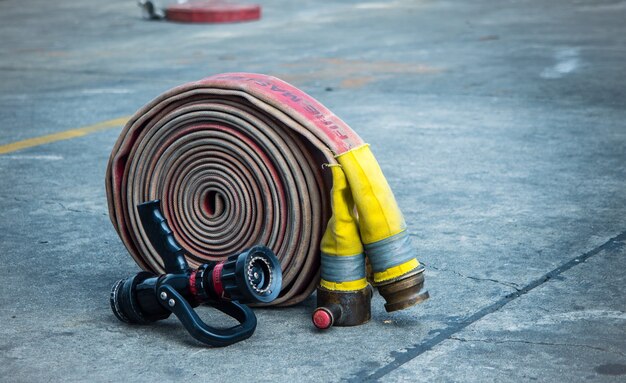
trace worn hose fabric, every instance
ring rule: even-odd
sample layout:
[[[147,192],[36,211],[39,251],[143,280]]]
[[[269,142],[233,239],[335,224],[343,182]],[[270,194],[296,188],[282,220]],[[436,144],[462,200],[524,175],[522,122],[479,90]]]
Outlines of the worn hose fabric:
[[[366,206],[373,196],[355,197],[358,218],[348,210],[336,211],[335,195],[331,195],[331,189],[338,176],[349,182],[338,189],[346,196],[351,196],[352,178],[362,181],[357,188],[374,190],[383,189],[385,195],[372,198],[384,204],[392,203],[390,219],[378,210],[389,206],[374,207],[384,221],[397,222],[399,211],[385,180],[383,186],[368,185],[369,179],[361,174],[343,174],[341,167],[358,167],[359,156],[372,160],[358,148],[366,147],[360,137],[342,121],[314,99],[283,81],[264,75],[241,73],[232,73],[214,76],[170,90],[139,110],[127,123],[113,149],[107,169],[106,183],[110,217],[123,242],[137,263],[146,270],[163,272],[162,262],[150,244],[139,223],[136,204],[160,198],[163,212],[180,244],[189,252],[188,260],[192,266],[211,260],[220,260],[256,244],[263,244],[271,248],[280,259],[283,272],[283,290],[273,305],[290,305],[301,301],[313,291],[320,279],[320,242],[326,229],[326,244],[346,243],[347,248],[340,245],[324,256],[352,256],[357,261],[363,251],[360,236],[366,235],[378,241],[402,232],[404,228],[394,227],[382,232],[370,227]],[[361,277],[361,268],[355,263],[348,266],[347,259],[332,267],[324,274],[339,280],[329,281],[340,290],[355,284],[342,284],[342,270],[352,278]],[[349,225],[347,238],[333,238],[338,227],[326,224],[336,219]],[[376,183],[382,175],[377,163],[373,168],[363,168],[359,171],[374,175]],[[394,256],[375,246],[375,256],[387,259]],[[387,260],[380,260],[377,265],[397,265]],[[330,172],[336,166],[340,172]],[[339,234],[347,232],[340,227]],[[380,217],[374,219],[379,226]]]

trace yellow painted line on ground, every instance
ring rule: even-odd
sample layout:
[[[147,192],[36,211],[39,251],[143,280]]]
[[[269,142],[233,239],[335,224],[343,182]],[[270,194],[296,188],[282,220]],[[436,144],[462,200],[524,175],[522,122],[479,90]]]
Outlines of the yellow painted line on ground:
[[[51,134],[19,141],[3,145],[0,145],[0,155],[9,153],[28,148],[50,143],[84,136],[96,132],[116,127],[123,126],[131,116],[127,116],[101,122],[95,124]]]

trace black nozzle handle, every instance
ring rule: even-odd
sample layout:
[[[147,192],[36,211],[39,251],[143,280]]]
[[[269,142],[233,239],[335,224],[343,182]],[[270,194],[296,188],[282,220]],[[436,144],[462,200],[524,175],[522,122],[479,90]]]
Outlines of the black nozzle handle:
[[[154,200],[136,205],[142,225],[150,242],[161,258],[164,264],[165,272],[174,274],[186,272],[189,268],[184,255],[185,251],[178,243],[174,237],[172,231],[168,225],[167,221],[162,214],[160,208],[160,200]]]
[[[240,324],[232,327],[223,329],[211,327],[204,323],[186,300],[172,287],[168,285],[161,285],[157,292],[163,306],[175,314],[190,334],[197,340],[208,345],[216,347],[224,347],[248,338],[255,332],[257,322],[256,317],[250,308],[236,301],[219,301],[212,303],[212,306],[232,317],[237,320]]]

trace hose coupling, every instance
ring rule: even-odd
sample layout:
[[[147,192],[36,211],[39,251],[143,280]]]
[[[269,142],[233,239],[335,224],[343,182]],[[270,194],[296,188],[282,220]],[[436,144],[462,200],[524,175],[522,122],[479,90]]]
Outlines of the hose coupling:
[[[394,279],[375,284],[378,290],[386,302],[384,306],[387,312],[391,312],[404,309],[422,302],[428,299],[429,295],[428,291],[420,293],[424,285],[424,266],[420,264],[416,269],[406,274]]]
[[[337,291],[329,290],[321,286],[317,288],[317,307],[312,316],[313,324],[319,329],[327,329],[333,326],[354,326],[363,324],[369,321],[371,317],[371,300],[373,291],[372,286],[368,284],[365,288],[355,291]]]

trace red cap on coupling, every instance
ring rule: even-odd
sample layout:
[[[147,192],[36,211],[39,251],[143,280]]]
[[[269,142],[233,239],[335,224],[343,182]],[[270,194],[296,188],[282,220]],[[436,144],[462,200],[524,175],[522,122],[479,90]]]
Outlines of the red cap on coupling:
[[[323,307],[320,307],[315,310],[312,317],[313,324],[319,329],[326,329],[330,328],[333,324],[334,320],[331,312]]]

